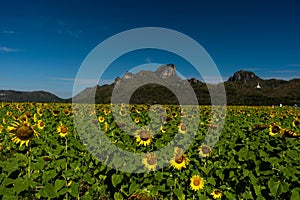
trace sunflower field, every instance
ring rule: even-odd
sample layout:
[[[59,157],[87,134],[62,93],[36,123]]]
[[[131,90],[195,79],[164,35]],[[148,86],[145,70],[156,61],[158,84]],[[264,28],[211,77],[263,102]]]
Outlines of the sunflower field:
[[[126,199],[138,199],[246,199],[289,199],[296,200],[300,199],[300,184],[299,180],[300,172],[300,118],[300,111],[292,107],[275,108],[264,107],[228,106],[226,116],[220,116],[216,113],[212,112],[210,106],[199,106],[199,123],[197,127],[196,136],[186,151],[178,147],[171,150],[173,157],[168,160],[169,166],[157,169],[157,155],[151,152],[161,148],[173,139],[176,133],[184,135],[189,133],[189,127],[181,122],[181,118],[185,116],[178,105],[163,105],[167,117],[157,119],[161,124],[156,129],[158,133],[154,134],[147,128],[134,132],[134,135],[129,135],[124,132],[121,125],[115,123],[111,109],[111,105],[95,105],[95,110],[89,114],[96,114],[97,119],[92,122],[102,129],[113,145],[131,152],[150,152],[140,161],[148,173],[129,173],[117,170],[106,165],[98,160],[86,147],[84,138],[80,137],[75,128],[72,104],[54,103],[1,103],[0,111],[0,199],[113,199],[117,200]],[[141,127],[146,127],[150,122],[149,111],[150,105],[121,105],[120,115],[126,114],[121,109],[126,109],[130,111],[130,117],[135,124]],[[208,128],[214,128],[216,119],[224,119],[225,123],[217,143],[211,148],[203,144]]]

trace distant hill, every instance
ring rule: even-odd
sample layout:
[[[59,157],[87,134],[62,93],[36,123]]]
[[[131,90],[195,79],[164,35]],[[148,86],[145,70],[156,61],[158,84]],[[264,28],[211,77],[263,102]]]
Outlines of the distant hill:
[[[112,92],[119,88],[117,100],[124,101],[123,97],[126,96],[127,88],[120,87],[127,84],[131,87],[137,85],[142,81],[149,80],[164,81],[168,84],[174,85],[184,96],[186,84],[191,84],[200,105],[210,105],[211,103],[208,88],[218,89],[219,85],[207,84],[194,78],[183,80],[176,75],[176,67],[172,64],[167,64],[159,67],[155,72],[147,71],[141,71],[135,74],[127,72],[121,78],[117,77],[113,83],[100,86],[98,85],[85,89],[71,99],[62,99],[48,92],[41,91],[29,92],[23,92],[8,90],[0,90],[0,101],[17,102],[70,102],[72,101],[82,103],[88,102],[105,103],[111,103]],[[225,90],[226,88],[227,105],[270,105],[282,103],[286,105],[300,104],[300,79],[294,79],[289,81],[273,79],[266,80],[262,79],[252,72],[240,70],[236,72],[224,82]],[[164,104],[179,104],[178,100],[173,92],[166,87],[159,84],[150,83],[137,88],[132,94],[129,102],[140,104],[144,103],[153,104],[157,103]],[[94,98],[92,94],[96,94]]]
[[[262,79],[252,72],[240,70],[234,73],[224,84],[226,91],[227,101],[227,105],[269,105],[282,103],[286,105],[292,105],[296,103],[300,104],[300,79],[294,79],[289,81],[273,79],[266,80]],[[165,87],[157,84],[147,84],[137,89],[130,98],[130,103],[147,103],[151,104],[155,103],[168,104],[178,104],[178,101],[174,93]],[[135,75],[127,71],[122,78],[116,78],[115,82],[109,85],[100,86],[96,86],[92,88],[88,88],[73,98],[78,102],[84,102],[86,97],[93,92],[96,94],[95,103],[110,103],[113,88],[122,82],[144,77],[149,72],[145,71],[141,71]],[[194,90],[200,105],[207,105],[211,104],[208,88],[208,84],[202,82],[194,78],[192,78],[187,80],[191,85]],[[172,64],[159,67],[154,73],[160,78],[180,81],[178,76],[176,74],[176,67]],[[209,87],[216,88],[220,85],[214,85],[210,84]]]
[[[4,101],[5,102],[63,102],[67,101],[63,99],[58,97],[55,95],[48,92],[42,91],[25,92],[21,91],[7,90],[0,90],[0,102]]]

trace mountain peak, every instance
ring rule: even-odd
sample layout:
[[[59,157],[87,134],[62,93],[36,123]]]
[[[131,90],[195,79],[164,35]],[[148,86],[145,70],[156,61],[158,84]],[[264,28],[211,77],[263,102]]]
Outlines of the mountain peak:
[[[160,78],[167,78],[173,76],[177,75],[176,74],[176,68],[174,64],[166,64],[168,65],[163,65],[158,68],[155,72],[156,75]]]
[[[234,76],[229,77],[228,82],[241,82],[245,83],[252,82],[256,82],[260,80],[261,80],[255,73],[248,71],[240,70],[236,72],[232,75]]]

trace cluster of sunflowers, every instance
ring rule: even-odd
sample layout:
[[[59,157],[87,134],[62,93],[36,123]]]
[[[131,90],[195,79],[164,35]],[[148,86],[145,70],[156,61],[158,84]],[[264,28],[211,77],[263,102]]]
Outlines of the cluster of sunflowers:
[[[180,111],[178,111],[178,106],[165,106],[164,108],[166,111],[166,116],[157,116],[162,124],[159,129],[161,134],[167,134],[168,132],[167,124],[173,120],[172,127],[175,121],[176,126],[178,133],[183,135],[188,132],[187,127],[185,123],[177,123],[176,118],[179,117],[184,117],[184,112],[179,115]],[[148,118],[142,114],[150,108],[146,105],[131,105],[130,107],[126,107],[126,105],[121,105],[117,110],[119,115],[123,117],[127,115],[131,115],[132,121],[137,125],[145,125],[144,121],[151,121],[149,120],[144,120]],[[185,154],[183,149],[175,146],[173,153],[173,157],[170,159],[169,164],[173,169],[178,170],[182,170],[186,169],[190,162],[189,157]],[[155,138],[153,132],[148,128],[140,128],[134,132],[134,135],[137,146],[141,146],[146,147],[151,146],[155,142]],[[98,121],[105,133],[109,130],[109,120],[112,113],[111,109],[108,105],[104,105],[98,108]],[[146,155],[142,160],[143,166],[150,171],[154,171],[157,169],[158,159],[155,153],[151,152]],[[190,188],[195,191],[204,189],[205,180],[198,175],[193,175],[190,179]],[[209,157],[211,153],[211,149],[208,145],[202,144],[204,145],[199,146],[197,150],[200,158]],[[203,113],[205,116],[209,116],[212,114],[213,118],[208,120],[209,123],[206,126],[206,128],[217,128],[213,122],[217,120],[217,116],[213,114],[208,110]],[[212,197],[215,199],[221,198],[224,194],[218,189],[213,189],[211,193]],[[161,111],[160,108],[156,108],[155,112]],[[219,117],[223,119],[226,117],[223,115]],[[124,110],[129,110],[130,112],[129,114]],[[175,128],[171,130],[174,132]],[[123,126],[120,123],[119,126]]]
[[[280,135],[283,139],[284,137],[295,138],[300,137],[300,132],[296,132],[293,130],[288,129],[286,128],[282,128],[278,123],[274,122],[275,123],[271,123],[269,127],[269,133],[271,136]],[[292,123],[292,125],[295,129],[296,128],[300,127],[300,120],[297,118],[296,117]]]
[[[3,126],[0,123],[0,134],[4,129],[11,137],[11,141],[17,144],[21,147],[25,144],[28,148],[30,142],[34,140],[35,136],[37,138],[39,137],[39,133],[43,131],[46,126],[46,124],[42,118],[44,112],[43,111],[42,107],[48,108],[48,104],[39,104],[35,111],[36,112],[28,111],[25,106],[25,105],[16,103],[18,104],[9,104],[10,110],[14,110],[19,112],[6,111],[6,116],[3,116],[2,121]],[[69,132],[67,127],[61,121],[56,129],[58,134],[62,137],[66,137]],[[50,109],[53,117],[57,116],[61,111],[58,109]],[[64,109],[63,111],[65,115],[69,115],[71,111],[68,109]],[[32,107],[35,105],[31,103],[27,105]],[[9,106],[2,103],[2,107]]]

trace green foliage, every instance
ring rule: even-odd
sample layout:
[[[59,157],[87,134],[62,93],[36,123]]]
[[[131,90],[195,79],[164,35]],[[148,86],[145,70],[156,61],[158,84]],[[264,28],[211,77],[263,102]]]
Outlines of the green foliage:
[[[171,165],[153,172],[131,174],[115,170],[98,161],[84,145],[85,138],[80,138],[74,128],[73,116],[66,111],[70,110],[71,104],[47,104],[31,103],[21,104],[13,103],[9,104],[3,103],[0,110],[0,125],[2,129],[0,133],[0,199],[133,199],[138,197],[145,199],[213,199],[212,193],[215,188],[221,191],[224,199],[298,199],[300,190],[299,175],[300,147],[299,138],[283,138],[278,135],[271,137],[269,133],[269,125],[274,122],[278,123],[281,127],[296,132],[300,132],[300,127],[295,127],[291,125],[295,118],[299,117],[299,111],[292,108],[273,109],[269,107],[228,107],[225,125],[218,141],[210,153],[208,157],[200,158],[198,149],[203,142],[210,122],[210,118],[218,118],[217,114],[211,114],[210,107],[206,106],[200,106],[200,120],[196,137],[185,153],[189,160],[187,167],[180,170],[174,169]],[[96,111],[97,117],[104,116],[104,122],[99,124],[103,129],[105,121],[109,125],[105,135],[117,146],[130,152],[146,152],[160,149],[173,139],[178,129],[179,122],[184,115],[180,115],[180,106],[164,106],[168,120],[164,121],[163,125],[165,132],[163,133],[158,122],[153,123],[158,128],[158,132],[148,146],[141,146],[115,123],[111,112],[105,114],[104,109],[110,109],[108,105],[96,105]],[[28,146],[16,144],[12,141],[12,137],[7,128],[19,120],[14,117],[22,117],[26,112],[30,112],[32,117],[27,119],[31,125],[36,125],[33,115],[36,114],[37,120],[42,120],[45,124],[44,129],[35,128],[39,136],[33,137]],[[129,105],[131,119],[139,118],[138,126],[147,126],[152,118],[148,114],[149,105]],[[192,190],[190,179],[194,175],[198,175],[204,179],[204,188],[197,191]],[[57,129],[61,124],[67,127],[69,133],[64,137],[59,136]],[[108,150],[102,149],[107,152],[107,159],[118,159],[118,164],[123,165],[123,158],[111,158]],[[97,137],[85,140],[97,144]],[[37,114],[37,108],[43,109],[42,115]],[[59,111],[58,115],[53,115],[53,110]]]

